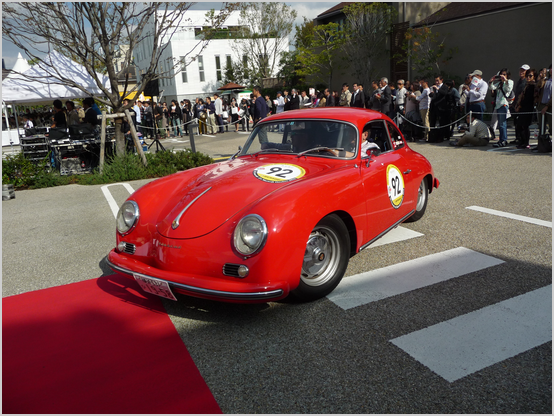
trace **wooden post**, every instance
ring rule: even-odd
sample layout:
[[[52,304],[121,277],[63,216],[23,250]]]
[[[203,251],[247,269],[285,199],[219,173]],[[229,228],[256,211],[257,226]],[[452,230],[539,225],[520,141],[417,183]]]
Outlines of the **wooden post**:
[[[125,114],[128,120],[128,122],[130,126],[131,135],[133,139],[135,146],[136,147],[143,162],[144,166],[147,166],[147,161],[141,145],[139,140],[137,134],[132,118],[128,109],[125,109]]]
[[[106,111],[102,111],[101,132],[100,158],[99,163],[99,172],[101,176],[103,172],[104,159],[105,153],[106,128]]]

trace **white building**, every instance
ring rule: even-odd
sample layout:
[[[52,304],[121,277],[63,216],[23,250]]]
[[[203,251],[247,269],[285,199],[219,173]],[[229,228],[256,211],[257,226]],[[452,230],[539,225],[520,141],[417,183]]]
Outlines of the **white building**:
[[[243,57],[236,56],[231,45],[236,41],[233,37],[234,29],[239,28],[239,11],[231,12],[221,31],[228,31],[228,38],[211,40],[194,61],[190,63],[180,71],[172,71],[172,76],[168,79],[160,79],[158,84],[162,100],[168,102],[174,99],[180,101],[186,98],[192,101],[197,97],[204,98],[208,96],[212,96],[223,83],[225,68],[231,62],[243,62]],[[182,60],[186,54],[190,53],[189,57],[196,56],[200,50],[202,29],[206,26],[206,15],[208,11],[188,10],[185,16],[185,20],[171,39],[159,63],[159,71],[166,71],[174,65],[175,60]],[[135,48],[134,58],[140,75],[149,65],[153,38],[147,38]],[[289,51],[288,39],[282,47],[282,51]],[[270,42],[276,42],[272,38]]]

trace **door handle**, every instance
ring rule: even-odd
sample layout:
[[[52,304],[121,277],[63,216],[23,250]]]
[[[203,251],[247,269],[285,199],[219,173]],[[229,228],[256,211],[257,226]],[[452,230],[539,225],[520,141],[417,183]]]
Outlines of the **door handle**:
[[[403,172],[404,175],[406,175],[410,173],[411,173],[411,169],[406,170],[408,171]]]

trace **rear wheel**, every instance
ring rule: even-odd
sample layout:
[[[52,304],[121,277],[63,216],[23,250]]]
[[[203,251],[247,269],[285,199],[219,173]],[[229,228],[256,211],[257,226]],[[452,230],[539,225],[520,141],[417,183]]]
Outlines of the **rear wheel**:
[[[428,200],[428,187],[426,179],[424,178],[419,186],[417,204],[415,213],[409,218],[404,222],[413,222],[417,221],[422,218],[425,212]]]
[[[344,274],[349,261],[350,241],[347,228],[339,217],[335,215],[329,215],[321,220],[314,228],[308,238],[304,255],[299,286],[291,292],[293,296],[303,301],[311,301],[326,296],[338,285]]]

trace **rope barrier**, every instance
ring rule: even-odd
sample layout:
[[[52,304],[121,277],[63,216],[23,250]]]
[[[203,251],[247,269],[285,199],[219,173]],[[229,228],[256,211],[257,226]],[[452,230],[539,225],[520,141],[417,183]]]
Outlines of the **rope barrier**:
[[[178,128],[182,130],[183,127],[194,122],[198,123],[202,122],[206,128],[210,128],[212,130],[217,129],[220,127],[231,126],[240,123],[242,124],[244,117],[234,122],[230,122],[220,125],[211,123],[209,118],[202,120],[195,118],[187,122],[176,124],[178,125],[169,125],[162,129],[166,130]],[[430,127],[428,127],[430,130],[435,129],[441,129],[446,127],[450,127],[465,119],[467,115],[471,116],[474,112],[470,111],[458,119],[448,124]],[[403,115],[399,113],[392,120],[398,125],[398,117],[401,117],[402,121],[405,121],[417,127],[426,128],[426,126],[412,122]],[[536,115],[539,113],[535,111],[536,112],[525,112],[509,113],[512,115]],[[499,114],[495,112],[480,112],[477,114],[486,115]],[[155,127],[149,127],[142,125],[139,126],[143,129],[148,129],[155,130]],[[549,116],[553,113],[546,112]]]
[[[423,125],[417,124],[408,119],[403,115],[399,113],[396,115],[401,117],[403,121],[406,121],[411,124],[418,127],[424,128],[435,129],[439,129],[452,126],[456,124],[460,121],[465,119],[469,114],[471,116],[474,112],[470,111],[470,112],[464,114],[464,116],[450,123],[445,125],[441,125],[433,127],[429,126],[429,127]],[[516,113],[511,113],[512,115],[516,114],[517,115],[528,115],[526,114],[536,115],[538,112],[518,112]],[[487,114],[499,114],[497,113],[488,113],[482,112],[484,113],[477,113],[482,115]],[[548,112],[545,114],[553,114]],[[396,116],[395,119],[396,121]]]

